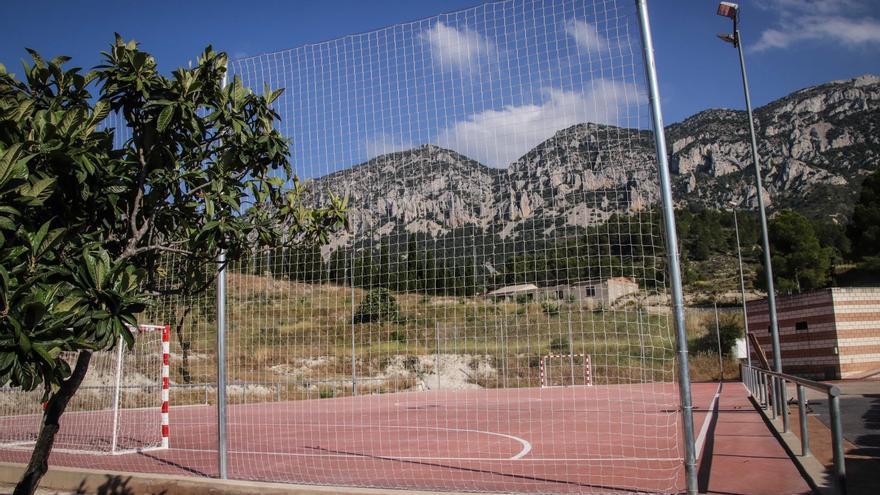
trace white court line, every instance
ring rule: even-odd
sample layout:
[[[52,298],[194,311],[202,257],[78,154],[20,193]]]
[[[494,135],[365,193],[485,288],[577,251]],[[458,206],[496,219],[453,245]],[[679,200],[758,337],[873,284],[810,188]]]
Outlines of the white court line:
[[[699,461],[702,450],[711,420],[714,416],[715,412],[715,405],[719,398],[722,384],[719,383],[718,389],[717,389],[712,401],[709,406],[707,414],[702,425],[701,430],[696,440],[696,461]]]
[[[607,457],[587,458],[539,458],[531,457],[526,459],[520,458],[447,457],[403,456],[363,453],[365,454],[322,454],[252,451],[235,451],[229,450],[229,454],[258,455],[301,457],[359,458],[374,457],[385,460],[460,461],[481,461],[498,462],[514,460],[524,462],[619,462],[658,461],[681,462],[683,458],[677,457],[617,457],[611,458]],[[217,449],[194,449],[172,448],[171,451],[216,453]]]
[[[420,426],[398,425],[370,424],[345,424],[289,423],[284,426],[318,426],[340,428],[340,427],[359,428],[380,428],[403,429],[412,429],[431,430],[451,432],[463,432],[483,434],[505,438],[518,442],[522,447],[520,451],[511,457],[503,460],[518,460],[528,455],[533,446],[526,440],[517,436],[489,431],[470,429],[449,428],[441,427]],[[261,425],[264,426],[280,426],[275,424]],[[190,450],[201,451],[200,449],[192,449]],[[253,452],[242,452],[245,453],[255,453]],[[253,422],[248,424],[254,425]],[[401,457],[390,456],[396,458]]]

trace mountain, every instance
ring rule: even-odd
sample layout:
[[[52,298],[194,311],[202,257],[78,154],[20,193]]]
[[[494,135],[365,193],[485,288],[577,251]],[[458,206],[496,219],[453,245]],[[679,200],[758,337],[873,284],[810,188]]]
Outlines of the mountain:
[[[659,201],[652,132],[584,122],[559,131],[504,169],[490,168],[454,151],[427,144],[408,150],[379,156],[357,166],[316,179],[309,184],[318,201],[328,191],[350,195],[351,230],[334,238],[323,254],[353,243],[376,241],[391,235],[415,235],[436,239],[452,236],[463,227],[482,234],[484,241],[517,239],[527,232],[545,236],[553,231],[574,232],[588,225],[602,223],[615,213],[633,214],[650,208]],[[864,176],[880,167],[880,77],[868,75],[850,80],[833,82],[795,92],[754,111],[769,209],[793,208],[811,216],[827,216],[845,223]],[[666,127],[675,196],[678,206],[697,205],[722,209],[733,203],[742,208],[756,206],[746,112],[713,108]]]
[[[832,82],[798,91],[755,110],[756,129],[769,209],[793,208],[813,217],[826,216],[842,222],[846,221],[864,176],[877,169],[880,157],[880,77],[869,75],[850,80]],[[687,202],[718,208],[733,202],[742,207],[756,207],[751,153],[745,111],[707,110],[666,128],[678,198],[687,198]]]

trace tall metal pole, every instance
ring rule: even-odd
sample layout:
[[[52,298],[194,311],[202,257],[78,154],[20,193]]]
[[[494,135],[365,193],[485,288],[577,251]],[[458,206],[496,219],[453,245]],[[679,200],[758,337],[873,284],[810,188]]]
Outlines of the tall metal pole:
[[[741,289],[742,309],[744,321],[744,333],[748,367],[751,366],[751,354],[749,338],[748,314],[746,304],[746,297],[744,281],[744,275],[738,227],[738,223],[736,210],[734,207],[733,211],[738,258]]]
[[[775,372],[782,373],[782,365],[773,275],[766,214],[763,196],[763,185],[753,116],[741,37],[739,29],[735,29],[735,35],[736,45],[738,49],[750,133],[753,162],[755,168],[756,188],[762,235],[762,240],[768,299],[768,306],[771,328],[772,346]]]
[[[218,471],[220,479],[228,479],[227,462],[227,433],[226,380],[226,324],[225,320],[226,284],[226,253],[222,249],[217,258],[218,267],[216,300],[217,320],[217,411],[218,421],[217,425],[218,443]],[[227,81],[227,76],[225,71],[220,85],[225,88]]]
[[[714,311],[716,331],[716,337],[718,349],[719,361],[719,370],[720,382],[723,382],[724,378],[723,357],[723,352],[720,334],[720,327],[718,311],[717,305],[717,301],[713,303],[714,307]]]
[[[356,340],[355,321],[356,309],[355,286],[355,273],[354,269],[355,263],[355,256],[354,241],[352,244],[352,252],[350,266],[350,276],[352,308],[351,333],[351,351],[352,355],[351,360],[352,388],[352,395],[357,396],[356,354]]]
[[[735,28],[735,39],[739,57],[750,133],[752,153],[756,179],[756,189],[762,234],[762,240],[768,300],[768,310],[771,328],[771,339],[775,372],[782,373],[782,366],[781,351],[771,257],[767,221],[763,195],[763,185],[751,104],[749,88],[742,45],[742,40],[739,29]],[[787,408],[786,388],[782,386],[777,389],[775,399],[781,408]]]
[[[217,259],[219,270],[217,276],[217,291],[216,295],[217,317],[217,392],[218,438],[218,469],[220,479],[228,479],[227,464],[227,445],[226,368],[226,338],[225,305],[226,299],[225,252],[221,251]]]
[[[119,412],[121,385],[121,377],[124,354],[124,342],[120,339],[117,343],[117,354],[116,371],[113,395],[113,413],[112,426],[111,449],[111,453],[115,453],[117,449],[119,428],[118,429],[119,417]]]
[[[664,223],[666,230],[666,243],[673,310],[673,315],[677,338],[679,375],[679,386],[683,431],[685,438],[685,480],[688,495],[696,495],[698,491],[696,457],[694,437],[693,412],[688,362],[688,354],[683,301],[683,294],[679,261],[679,252],[669,169],[653,47],[652,37],[646,0],[636,0],[642,41],[646,76],[648,85],[659,174]]]

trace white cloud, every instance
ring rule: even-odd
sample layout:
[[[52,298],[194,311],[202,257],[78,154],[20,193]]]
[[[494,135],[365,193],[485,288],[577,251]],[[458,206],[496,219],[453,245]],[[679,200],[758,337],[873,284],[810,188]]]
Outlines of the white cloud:
[[[607,47],[607,42],[593,25],[581,20],[570,20],[565,23],[565,32],[574,39],[577,45],[581,48],[589,52],[597,52]]]
[[[627,105],[637,106],[643,102],[643,96],[637,87],[631,84],[598,79],[585,92],[571,92],[547,87],[542,92],[543,100],[537,103],[506,106],[499,110],[486,110],[472,115],[441,131],[437,138],[437,145],[453,149],[492,167],[504,168],[540,143],[549,138],[557,131],[579,123],[589,122],[615,124],[621,121],[620,114],[625,111]]]
[[[457,29],[438,21],[435,25],[423,32],[420,37],[428,43],[435,61],[444,67],[465,71],[469,71],[478,67],[486,56],[494,52],[496,46],[478,33],[467,28]]]
[[[753,47],[756,52],[773,49],[784,49],[803,41],[822,41],[836,43],[852,48],[875,44],[880,44],[880,20],[867,14],[871,11],[869,0],[827,0],[818,2],[806,0],[774,0],[763,7],[777,13],[779,20],[775,27],[765,30]]]
[[[413,143],[395,137],[386,133],[381,133],[364,142],[366,156],[370,158],[385,154],[411,149],[414,147]]]

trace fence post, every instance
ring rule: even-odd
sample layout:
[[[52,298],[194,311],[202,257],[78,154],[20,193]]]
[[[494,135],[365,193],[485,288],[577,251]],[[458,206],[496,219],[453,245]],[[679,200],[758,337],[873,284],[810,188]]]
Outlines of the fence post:
[[[357,393],[356,357],[356,347],[355,340],[356,336],[355,327],[356,303],[355,296],[355,276],[354,272],[355,254],[354,244],[353,243],[350,266],[350,274],[352,309],[351,318],[351,350],[352,354],[351,359],[352,395],[356,397]]]
[[[226,264],[225,253],[221,251],[217,259],[220,269],[217,275],[217,292],[216,296],[217,314],[217,390],[218,434],[218,469],[220,479],[227,479],[227,428],[226,405],[226,382],[225,313],[226,291],[225,264]]]
[[[123,353],[124,343],[121,339],[117,341],[117,359],[115,373],[115,384],[113,392],[113,410],[112,427],[111,452],[115,453],[117,448],[118,434],[118,424],[119,420],[121,377],[123,361],[124,357]]]
[[[679,260],[679,251],[667,151],[662,114],[651,30],[646,0],[636,0],[638,13],[642,46],[651,111],[655,148],[658,164],[659,190],[662,201],[664,225],[666,232],[665,240],[668,263],[669,284],[678,347],[679,387],[684,438],[684,461],[686,490],[689,495],[696,495],[698,491],[696,457],[696,446],[694,440],[693,409],[689,371],[687,341],[683,302],[683,293]]]
[[[802,384],[797,384],[797,392],[798,404],[799,418],[802,452],[802,456],[810,455],[809,442],[809,436],[806,412],[806,401],[804,387]]]
[[[772,418],[775,419],[778,417],[778,392],[777,379],[775,375],[768,375],[770,382],[770,397],[767,399],[773,402],[771,404]]]
[[[846,484],[845,461],[843,442],[843,438],[840,414],[840,409],[839,392],[833,388],[829,393],[829,406],[831,423],[833,452],[834,474],[837,485],[840,493],[845,495],[847,490]]]
[[[780,407],[782,415],[783,421],[783,432],[790,432],[789,412],[785,389],[786,389],[786,381],[783,377],[779,379],[780,387]]]

